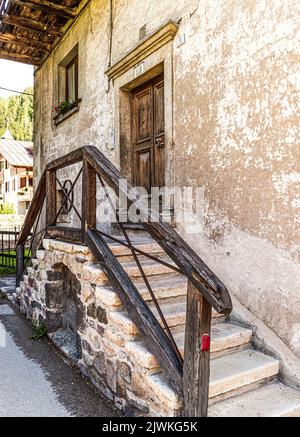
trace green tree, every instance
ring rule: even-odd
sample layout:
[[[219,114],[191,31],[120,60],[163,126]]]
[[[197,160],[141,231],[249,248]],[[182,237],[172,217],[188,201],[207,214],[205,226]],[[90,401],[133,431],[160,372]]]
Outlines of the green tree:
[[[24,141],[32,141],[33,125],[33,96],[22,94],[15,96],[10,96],[6,99],[0,98],[0,135],[1,137],[8,127],[15,140]],[[29,87],[23,91],[29,94],[33,94],[33,88]]]

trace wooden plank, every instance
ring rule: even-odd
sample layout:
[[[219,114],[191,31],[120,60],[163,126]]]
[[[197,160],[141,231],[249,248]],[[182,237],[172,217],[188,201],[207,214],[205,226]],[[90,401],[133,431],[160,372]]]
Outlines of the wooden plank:
[[[144,227],[155,240],[165,251],[181,270],[198,289],[215,309],[218,313],[227,314],[232,311],[232,304],[230,296],[226,287],[204,262],[168,223],[163,223],[156,221],[157,217],[151,216],[151,222],[145,222]],[[114,189],[116,193],[121,193],[128,198],[128,192],[132,188],[129,182],[120,184],[120,180],[123,179],[120,173],[116,168],[96,147],[90,146],[84,146],[84,156],[108,185]],[[142,203],[139,209],[146,218],[148,215]],[[133,202],[128,201],[129,204]]]
[[[34,57],[27,55],[18,54],[11,51],[1,50],[0,48],[0,58],[2,59],[9,60],[32,65],[39,66],[41,62],[41,58]]]
[[[96,173],[93,167],[89,163],[88,161],[84,159],[83,162],[82,187],[82,228],[83,238],[85,238],[85,233],[87,229],[96,228],[96,209],[97,203],[96,194]]]
[[[37,32],[41,32],[49,35],[58,36],[58,37],[62,35],[62,32],[56,28],[50,27],[45,23],[39,22],[26,18],[13,15],[6,14],[1,20],[4,24],[8,24],[10,25],[17,26],[24,29],[33,31]]]
[[[47,170],[46,173],[46,226],[53,226],[57,223],[55,223],[57,211],[57,198],[56,175],[56,171],[54,170]]]
[[[18,245],[16,249],[16,286],[17,288],[20,284],[21,279],[24,271],[24,244],[20,244],[22,245]]]
[[[110,283],[118,294],[129,315],[138,328],[149,349],[155,356],[165,373],[166,377],[171,385],[178,393],[182,393],[182,367],[168,337],[151,311],[148,306],[141,297],[138,291],[117,259],[113,254],[104,239],[93,230],[87,230],[86,235],[86,241],[88,246],[109,278]]]
[[[55,238],[60,240],[64,240],[73,242],[77,242],[81,243],[83,242],[82,235],[82,230],[78,228],[74,228],[59,226],[50,226],[47,230],[46,237]]]
[[[47,170],[56,170],[70,166],[78,162],[82,161],[83,155],[83,148],[81,147],[71,152],[70,153],[60,157],[48,164],[46,167]]]
[[[33,39],[31,39],[21,36],[10,33],[5,32],[0,34],[0,42],[1,42],[18,45],[16,46],[30,49],[34,48],[47,53],[51,50],[51,45],[45,42]]]
[[[209,392],[210,362],[210,350],[202,351],[202,336],[211,336],[211,327],[212,307],[199,292],[195,286],[189,281],[188,287],[187,304],[187,312],[185,338],[183,381],[184,413],[184,417],[206,417],[208,408]]]
[[[39,213],[43,206],[44,201],[46,196],[46,172],[44,171],[41,177],[38,185],[34,193],[33,198],[26,216],[25,221],[21,230],[19,238],[17,242],[17,246],[25,243],[37,218]]]
[[[53,14],[61,17],[74,19],[76,16],[76,10],[73,9],[69,7],[58,4],[45,0],[10,0],[10,3],[13,4],[20,6],[25,6],[37,9],[39,9],[47,13]]]

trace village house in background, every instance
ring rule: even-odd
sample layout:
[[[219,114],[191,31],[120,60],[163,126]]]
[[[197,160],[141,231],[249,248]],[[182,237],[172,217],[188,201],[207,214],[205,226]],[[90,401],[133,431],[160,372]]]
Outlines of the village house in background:
[[[11,299],[26,316],[43,326],[53,341],[103,393],[127,414],[165,416],[189,415],[204,416],[274,416],[300,415],[300,169],[299,2],[267,0],[118,0],[0,1],[0,58],[35,64],[34,103],[34,173],[36,192],[17,246],[18,289]],[[152,187],[201,187],[204,193],[204,209],[196,232],[190,233],[186,223],[126,223],[121,227],[114,223],[104,231],[97,209],[100,205],[99,188],[108,185],[115,191],[124,177],[133,185],[144,187],[150,196]],[[24,246],[36,221],[41,216],[39,250],[34,252],[30,266],[24,270]],[[7,150],[0,151],[11,167],[15,183],[27,176],[25,161],[10,161]],[[121,186],[123,198],[129,199],[128,192]],[[14,173],[20,163],[24,173]]]
[[[9,213],[24,217],[31,203],[33,195],[33,143],[28,141],[18,141],[14,139],[8,129],[1,138],[0,143],[0,211],[5,207],[9,209]]]

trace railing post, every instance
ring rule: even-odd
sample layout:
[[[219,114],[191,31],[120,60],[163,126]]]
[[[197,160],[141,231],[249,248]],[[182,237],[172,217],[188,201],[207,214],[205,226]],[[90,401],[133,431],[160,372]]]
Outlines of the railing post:
[[[208,409],[210,368],[210,343],[211,327],[212,307],[203,296],[199,290],[189,281],[188,285],[187,302],[184,363],[183,376],[183,386],[184,408],[183,415],[186,417],[206,417]]]
[[[87,229],[96,227],[96,173],[94,169],[83,156],[83,160],[82,187],[82,239],[85,243],[85,235]]]
[[[21,278],[23,274],[24,270],[24,244],[21,244],[17,246],[16,251],[16,287],[19,287]]]
[[[46,226],[53,226],[57,223],[55,223],[57,211],[57,201],[56,178],[56,171],[54,170],[47,170],[46,173]]]

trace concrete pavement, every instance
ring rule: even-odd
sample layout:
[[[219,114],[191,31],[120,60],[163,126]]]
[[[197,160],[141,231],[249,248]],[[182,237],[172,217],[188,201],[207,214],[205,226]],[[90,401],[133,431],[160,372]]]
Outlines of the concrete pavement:
[[[112,404],[102,397],[93,387],[84,380],[76,367],[71,365],[64,360],[61,354],[52,347],[46,340],[36,341],[30,340],[31,332],[30,323],[12,309],[5,300],[0,300],[0,417],[63,417],[76,416],[85,417],[89,416],[96,417],[115,417],[121,414],[113,408]]]

